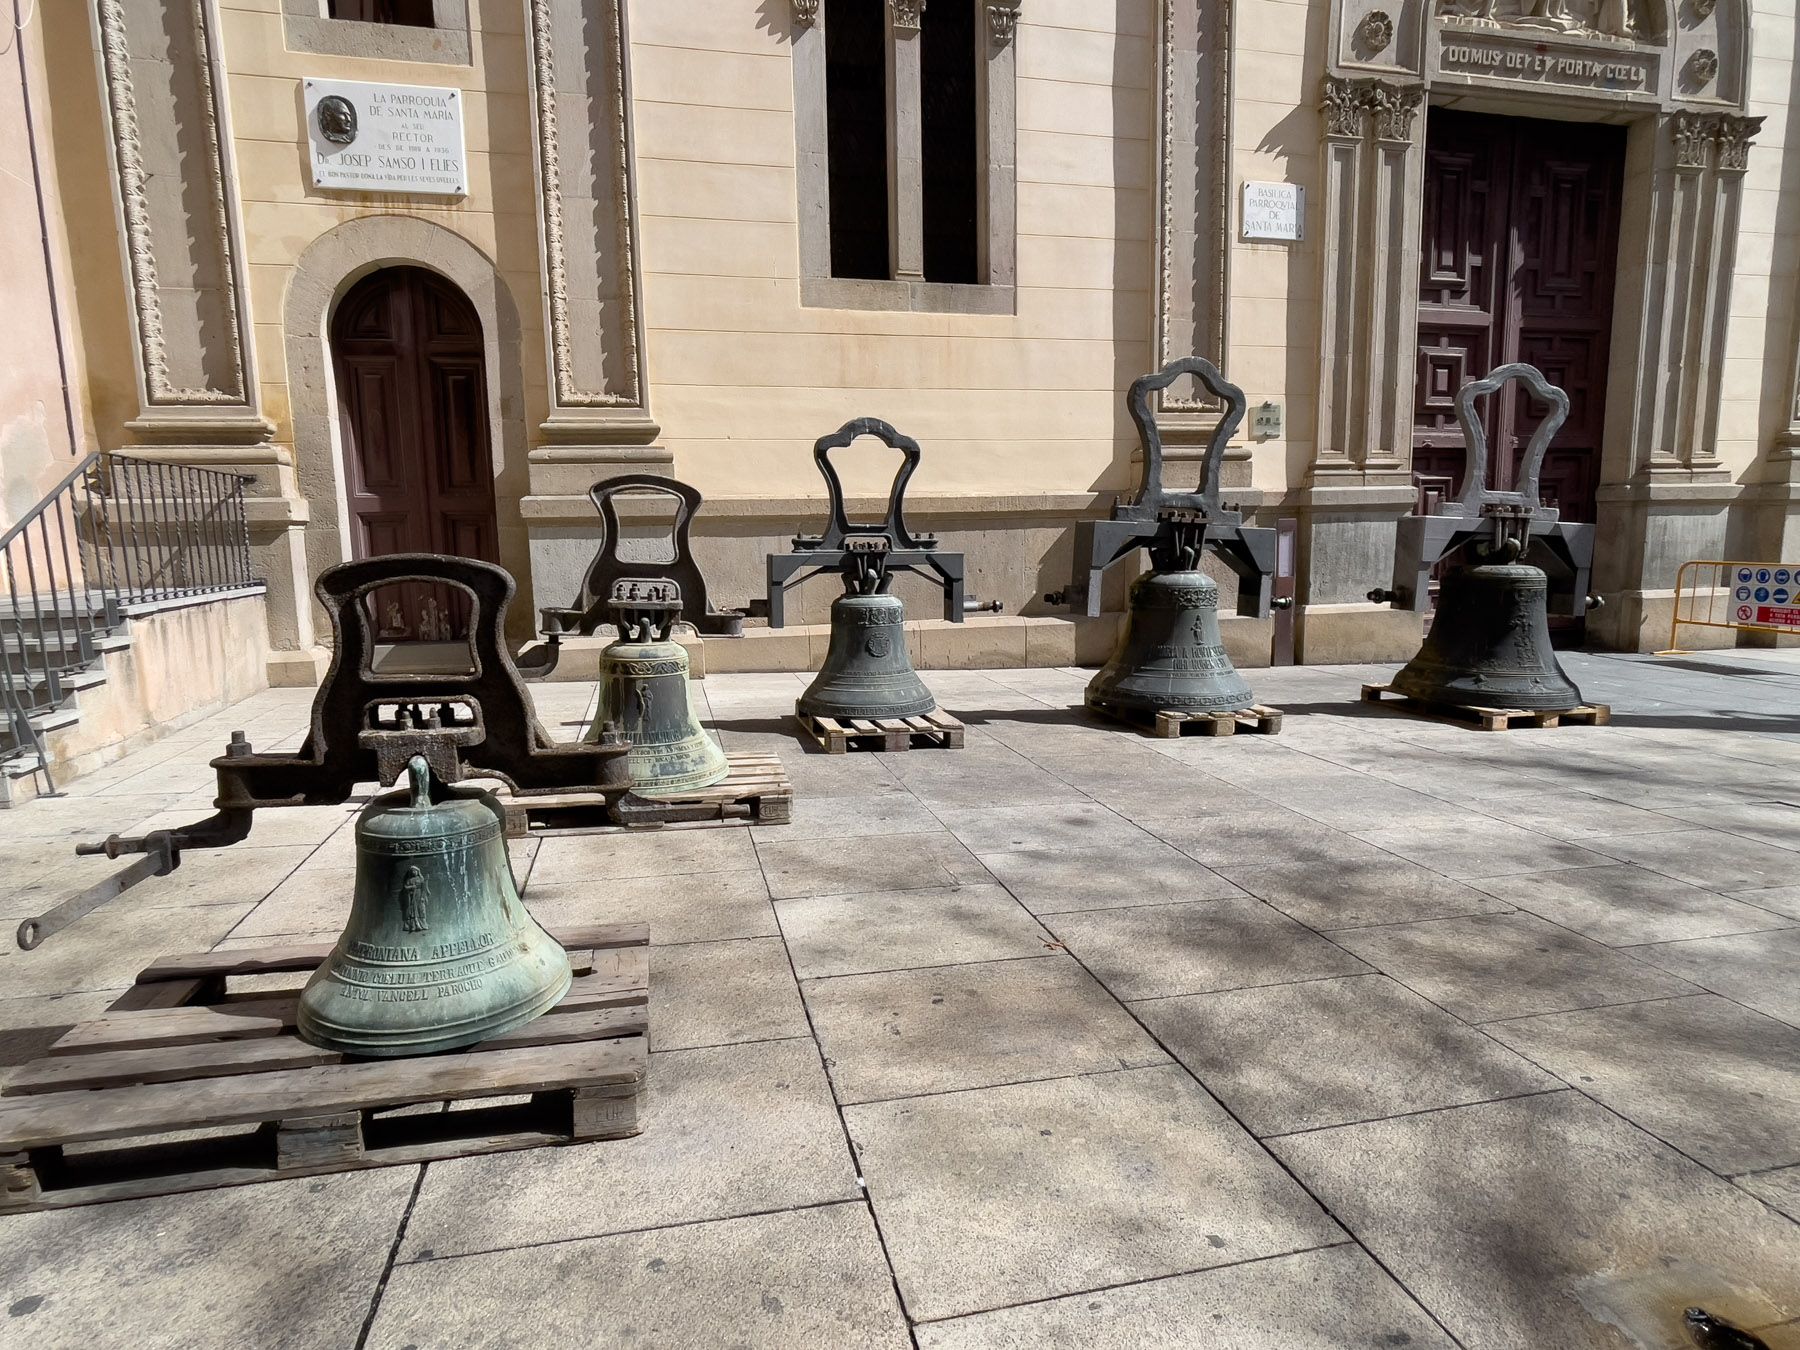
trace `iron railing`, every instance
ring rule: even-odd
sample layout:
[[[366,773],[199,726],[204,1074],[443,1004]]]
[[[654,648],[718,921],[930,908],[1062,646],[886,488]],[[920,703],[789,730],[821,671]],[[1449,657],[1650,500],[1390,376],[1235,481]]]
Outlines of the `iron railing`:
[[[43,753],[32,719],[59,707],[69,692],[68,680],[98,659],[101,641],[120,625],[129,606],[218,593],[254,584],[243,490],[251,480],[238,474],[99,451],[84,458],[35,506],[0,536],[0,567],[6,587],[0,599],[0,678],[7,724],[0,738],[0,755],[30,746]]]

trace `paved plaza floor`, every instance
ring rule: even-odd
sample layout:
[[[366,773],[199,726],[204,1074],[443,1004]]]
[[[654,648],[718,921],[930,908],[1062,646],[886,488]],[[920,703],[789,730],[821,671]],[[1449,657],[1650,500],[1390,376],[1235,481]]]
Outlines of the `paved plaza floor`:
[[[1500,1347],[1619,1350],[1686,1346],[1680,1309],[1697,1303],[1788,1350],[1800,1345],[1800,673],[1785,654],[1708,654],[1678,660],[1574,655],[1566,663],[1589,697],[1614,705],[1612,726],[1486,734],[1359,703],[1357,686],[1386,667],[1250,671],[1258,697],[1287,711],[1282,735],[1159,741],[1085,719],[1082,671],[939,672],[928,680],[969,729],[966,750],[829,756],[804,751],[787,721],[802,675],[714,676],[697,685],[729,749],[779,752],[797,792],[793,824],[550,837],[517,850],[528,902],[546,924],[646,921],[652,930],[652,1050],[646,1129],[640,1137],[0,1218],[0,1346],[377,1347],[1163,1348]],[[248,840],[131,892],[30,953],[0,952],[0,1065],[17,1064],[105,1005],[158,953],[337,936],[353,882],[352,807],[263,812]],[[0,820],[0,915],[10,923],[119,865],[71,855],[75,839],[193,819],[211,802],[209,759],[238,726],[263,750],[297,746],[310,693],[271,690]],[[545,724],[576,736],[592,687],[539,686]]]

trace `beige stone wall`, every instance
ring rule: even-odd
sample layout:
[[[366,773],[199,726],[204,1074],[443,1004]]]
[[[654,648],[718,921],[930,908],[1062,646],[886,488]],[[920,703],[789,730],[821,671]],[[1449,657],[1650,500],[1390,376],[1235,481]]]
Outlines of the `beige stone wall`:
[[[70,284],[66,248],[55,203],[60,189],[54,160],[49,152],[51,107],[41,28],[33,23],[15,37],[0,60],[0,146],[0,219],[8,224],[0,233],[0,312],[6,315],[6,355],[0,362],[0,532],[28,512],[91,446],[82,391],[78,348],[59,330],[52,297],[66,300]],[[51,205],[48,222],[40,222],[39,191]],[[65,406],[65,370],[68,375],[70,402]],[[27,98],[33,126],[27,127]],[[0,34],[10,35],[10,18]]]
[[[813,440],[856,415],[883,416],[923,443],[926,458],[913,484],[920,496],[1009,496],[1125,488],[1132,437],[1123,416],[1121,391],[1148,361],[1152,152],[1153,7],[1149,0],[1031,0],[1018,29],[1018,311],[1016,315],[920,314],[801,307],[793,72],[781,7],[759,0],[635,0],[630,10],[651,403],[678,474],[713,500],[823,495],[809,452]],[[850,490],[884,491],[893,461],[873,453]]]

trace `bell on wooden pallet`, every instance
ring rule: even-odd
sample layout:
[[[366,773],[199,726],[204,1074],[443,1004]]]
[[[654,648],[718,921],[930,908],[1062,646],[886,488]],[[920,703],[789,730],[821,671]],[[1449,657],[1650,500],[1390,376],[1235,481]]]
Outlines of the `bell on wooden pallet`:
[[[1583,704],[1581,692],[1562,670],[1552,649],[1548,621],[1548,582],[1543,569],[1514,563],[1486,563],[1447,571],[1441,583],[1436,616],[1419,651],[1391,681],[1393,692],[1427,703],[1540,711],[1566,710]]]
[[[1130,588],[1128,621],[1111,658],[1087,686],[1085,704],[1099,712],[1128,719],[1152,717],[1158,712],[1227,713],[1250,708],[1256,700],[1222,646],[1218,620],[1218,587],[1203,571],[1146,572]]]
[[[602,650],[600,667],[601,703],[589,736],[598,741],[608,723],[620,730],[630,743],[629,762],[633,793],[650,798],[676,796],[716,784],[727,776],[730,767],[723,749],[695,716],[689,697],[689,659],[683,646],[672,639],[672,625],[681,614],[682,594],[673,580],[615,580],[611,600],[620,638]]]
[[[1444,563],[1432,624],[1418,652],[1389,684],[1393,692],[1427,704],[1547,712],[1573,709],[1584,704],[1581,692],[1560,667],[1550,641],[1550,610],[1577,617],[1596,601],[1586,594],[1593,549],[1593,525],[1561,521],[1557,510],[1539,500],[1539,474],[1547,449],[1569,413],[1568,395],[1528,364],[1514,362],[1462,387],[1454,401],[1468,456],[1460,495],[1399,521],[1393,586],[1369,592],[1370,598],[1422,613],[1431,607],[1431,571]],[[1512,490],[1492,487],[1485,428],[1476,413],[1474,401],[1517,379],[1548,409],[1526,445]],[[1554,568],[1555,576],[1522,560],[1527,552]]]
[[[802,718],[879,720],[925,716],[938,708],[935,698],[912,667],[903,601],[889,592],[895,574],[908,572],[942,588],[945,619],[959,624],[969,609],[999,610],[999,605],[964,600],[964,555],[940,550],[935,536],[911,533],[904,520],[904,491],[922,456],[918,443],[877,418],[859,418],[814,443],[814,460],[826,483],[830,500],[828,525],[820,536],[795,536],[791,554],[768,556],[770,627],[785,625],[785,588],[799,579],[836,570],[844,590],[832,603],[829,647],[819,672],[796,704]],[[830,451],[846,449],[862,436],[871,436],[903,455],[890,490],[885,518],[877,523],[849,520],[842,483],[830,459]]]
[[[299,1000],[296,1031],[310,1044],[357,1056],[394,1057],[426,1054],[470,1045],[527,1023],[557,1003],[570,987],[573,972],[565,950],[528,914],[515,885],[505,844],[503,809],[490,793],[471,787],[435,785],[425,758],[415,755],[408,764],[406,788],[377,797],[356,821],[357,871],[351,914],[334,950],[309,980]]]
[[[1235,713],[1254,706],[1256,700],[1222,645],[1218,616],[1219,587],[1199,566],[1208,550],[1237,574],[1237,612],[1258,618],[1268,615],[1275,562],[1274,530],[1245,526],[1242,512],[1220,505],[1219,476],[1225,448],[1247,410],[1244,394],[1206,359],[1188,356],[1132,383],[1126,404],[1138,428],[1143,454],[1143,478],[1134,497],[1116,503],[1108,520],[1079,522],[1070,590],[1045,597],[1052,603],[1067,602],[1095,617],[1101,612],[1101,579],[1107,568],[1145,548],[1152,567],[1130,587],[1127,620],[1111,658],[1086,687],[1085,705],[1098,712],[1128,721],[1145,721],[1160,713]],[[1151,400],[1185,376],[1193,376],[1224,409],[1208,445],[1196,491],[1171,492],[1163,487],[1163,447]]]

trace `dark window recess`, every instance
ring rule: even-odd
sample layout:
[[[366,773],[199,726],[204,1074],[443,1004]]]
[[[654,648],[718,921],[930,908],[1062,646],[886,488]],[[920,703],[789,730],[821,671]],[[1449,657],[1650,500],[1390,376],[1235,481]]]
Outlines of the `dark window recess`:
[[[969,0],[939,0],[922,26],[921,79],[922,115],[924,271],[927,281],[974,284],[981,282],[978,236],[979,152],[975,21],[979,6]]]
[[[428,28],[434,27],[433,0],[329,0],[328,14],[330,18]]]
[[[890,275],[885,7],[880,0],[827,0],[826,25],[829,216],[831,276],[844,278],[887,279]]]

